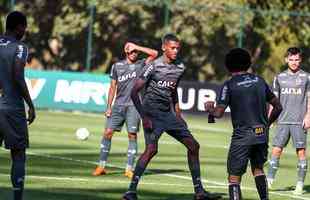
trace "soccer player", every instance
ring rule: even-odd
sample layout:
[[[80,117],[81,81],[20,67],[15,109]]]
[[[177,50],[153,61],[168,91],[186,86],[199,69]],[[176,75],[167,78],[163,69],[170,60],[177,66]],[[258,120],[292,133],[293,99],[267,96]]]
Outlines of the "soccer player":
[[[130,39],[125,43],[124,50],[126,57],[125,59],[113,64],[110,76],[111,78],[111,82],[109,90],[107,108],[106,112],[107,122],[101,143],[99,164],[92,174],[95,176],[104,175],[107,173],[106,166],[108,157],[111,147],[111,141],[114,131],[120,131],[124,123],[126,122],[129,141],[128,150],[128,158],[125,172],[125,176],[131,178],[133,174],[133,168],[137,151],[137,132],[139,131],[140,117],[133,104],[130,95],[135,79],[140,73],[144,65],[155,59],[157,57],[158,51],[138,45],[136,39]],[[139,52],[147,54],[149,58],[138,60],[138,59]],[[116,95],[115,101],[113,107],[111,106],[115,96]]]
[[[276,133],[273,139],[273,146],[271,158],[269,164],[269,169],[267,178],[270,189],[275,178],[276,172],[279,166],[279,160],[282,153],[283,149],[288,143],[290,136],[292,137],[293,146],[295,147],[298,159],[297,168],[297,175],[298,177],[296,187],[294,191],[295,194],[302,194],[305,177],[306,177],[307,167],[306,149],[307,143],[307,130],[310,126],[310,87],[309,74],[300,69],[300,67],[302,60],[302,54],[300,49],[296,47],[291,47],[286,51],[285,61],[288,65],[288,69],[279,74],[274,78],[273,87],[274,93],[278,96],[283,107],[283,111],[280,116],[277,123]]]
[[[8,14],[6,21],[6,31],[4,35],[0,36],[0,144],[1,146],[4,140],[5,148],[10,150],[12,162],[11,173],[11,179],[13,190],[14,200],[22,200],[23,198],[24,181],[25,175],[26,148],[28,148],[28,135],[27,120],[30,125],[35,119],[35,111],[24,77],[24,69],[27,58],[28,50],[26,46],[20,41],[24,36],[27,26],[26,16],[20,12],[15,11]],[[28,113],[28,119],[26,119],[24,100],[25,100],[29,108]]]
[[[136,189],[139,181],[147,166],[150,161],[156,154],[158,150],[158,142],[163,132],[167,132],[171,136],[181,143],[184,144],[187,149],[188,162],[192,177],[195,192],[194,199],[215,199],[217,196],[212,197],[212,195],[205,191],[201,182],[199,156],[199,144],[190,133],[185,122],[182,117],[178,102],[177,87],[181,77],[184,72],[185,67],[181,61],[177,57],[181,46],[178,38],[172,34],[168,34],[163,37],[162,44],[163,55],[144,67],[143,72],[137,80],[131,93],[131,97],[142,119],[146,146],[136,165],[135,171],[128,190],[123,196],[123,200],[136,200],[137,198]],[[144,95],[141,102],[138,94],[141,89],[144,88]]]
[[[251,58],[249,54],[246,50],[239,48],[234,48],[225,56],[225,66],[232,75],[231,79],[224,83],[217,101],[216,107],[214,109],[214,102],[208,102],[205,104],[207,112],[217,118],[222,117],[228,105],[231,110],[231,117],[233,128],[233,132],[227,162],[228,173],[229,191],[230,200],[238,200],[242,199],[240,184],[242,175],[246,172],[248,162],[250,159],[252,173],[255,178],[256,187],[261,200],[265,200],[269,199],[266,178],[263,170],[263,166],[267,159],[268,151],[268,131],[269,127],[278,117],[282,109],[281,105],[279,101],[269,88],[265,80],[258,76],[247,72],[251,64]],[[274,108],[268,119],[268,115],[266,105],[268,101]]]

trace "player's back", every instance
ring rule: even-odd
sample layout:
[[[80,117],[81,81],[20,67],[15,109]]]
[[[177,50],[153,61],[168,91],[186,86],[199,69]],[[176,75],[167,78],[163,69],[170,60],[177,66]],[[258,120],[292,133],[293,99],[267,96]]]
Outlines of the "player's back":
[[[265,81],[261,78],[253,74],[245,73],[247,74],[235,75],[232,79],[228,81],[228,85],[230,97],[230,101],[229,105],[231,110],[232,119],[234,128],[245,128],[257,125],[267,125],[268,119],[267,120],[266,95],[266,90],[268,86]]]
[[[14,65],[16,57],[22,57],[23,54],[27,54],[27,49],[23,44],[12,37],[4,36],[0,36],[0,109],[24,109],[24,104],[23,99],[20,93],[16,87],[14,76]]]

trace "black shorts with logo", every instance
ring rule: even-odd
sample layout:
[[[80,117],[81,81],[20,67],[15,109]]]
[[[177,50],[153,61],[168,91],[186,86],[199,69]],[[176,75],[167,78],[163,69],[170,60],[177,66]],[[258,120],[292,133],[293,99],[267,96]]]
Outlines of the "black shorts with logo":
[[[248,162],[250,159],[251,166],[261,168],[267,160],[268,152],[268,144],[266,143],[256,144],[250,145],[246,145],[234,144],[232,142],[229,151],[227,163],[227,170],[229,175],[241,176],[245,173],[247,168]]]
[[[4,140],[5,148],[8,149],[24,149],[29,147],[28,130],[27,124],[26,115],[24,110],[14,110],[0,109],[0,145],[1,147]]]

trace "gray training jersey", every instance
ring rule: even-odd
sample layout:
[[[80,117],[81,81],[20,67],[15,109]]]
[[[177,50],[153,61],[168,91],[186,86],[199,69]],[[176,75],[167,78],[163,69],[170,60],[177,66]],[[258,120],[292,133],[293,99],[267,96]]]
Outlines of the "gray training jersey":
[[[16,59],[21,61],[26,62],[28,54],[28,50],[26,46],[21,42],[12,37],[4,36],[0,36],[0,109],[15,109],[19,110],[20,109],[24,110],[24,103],[22,95],[16,87],[13,73],[14,73],[13,65],[14,65]]]
[[[267,108],[266,103],[271,101],[275,96],[267,84],[264,79],[256,75],[248,73],[236,75],[229,80],[225,82],[222,88],[219,96],[217,100],[217,105],[225,108],[229,106],[231,110],[231,115],[233,127],[234,131],[232,137],[232,142],[239,145],[249,145],[268,142],[268,136],[267,123],[268,125]]]
[[[309,88],[309,74],[301,70],[297,72],[293,74],[289,69],[275,76],[273,83],[273,90],[277,97],[279,97],[282,107],[283,105],[283,110],[280,115],[278,119],[278,124],[302,124],[302,122],[307,110],[307,97],[310,91]]]
[[[141,59],[143,60],[138,60],[136,63],[130,64],[125,60],[120,61],[113,64],[110,76],[114,81],[115,79],[117,83],[117,87],[116,98],[114,104],[115,105],[133,105],[133,103],[130,96],[135,80],[139,75],[145,63],[145,59]]]
[[[146,81],[146,84],[144,92],[143,101],[143,105],[145,109],[151,108],[158,109],[165,112],[171,111],[171,106],[174,102],[174,96],[177,89],[177,86],[182,75],[183,75],[185,68],[184,64],[178,60],[173,63],[168,64],[164,62],[163,55],[152,62],[145,66],[141,73],[140,78]]]

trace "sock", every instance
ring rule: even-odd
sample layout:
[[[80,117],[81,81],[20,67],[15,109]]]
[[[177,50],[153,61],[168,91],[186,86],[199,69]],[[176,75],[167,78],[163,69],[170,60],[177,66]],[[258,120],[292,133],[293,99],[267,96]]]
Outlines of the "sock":
[[[194,188],[195,193],[198,193],[204,191],[203,186],[201,180],[200,168],[200,164],[198,155],[196,155],[188,151],[188,163],[191,174],[194,187]]]
[[[25,167],[26,157],[24,149],[23,151],[20,151],[16,154],[14,156],[12,152],[11,155],[12,159],[11,174],[11,180],[13,188],[14,200],[22,200],[23,198],[24,183],[25,173]]]
[[[279,166],[279,158],[278,158],[274,156],[272,156],[270,161],[269,164],[269,168],[267,178],[270,179],[274,179],[278,168]]]
[[[135,139],[131,139],[129,140],[128,151],[128,155],[127,153],[128,158],[127,163],[126,170],[132,170],[134,165],[137,152],[137,140]]]
[[[146,166],[143,162],[139,162],[141,161],[139,160],[135,168],[134,172],[134,176],[133,176],[130,184],[129,187],[128,191],[132,192],[136,192],[137,186],[140,180],[140,178],[144,172],[146,167]]]
[[[107,160],[111,147],[111,139],[103,138],[101,142],[100,155],[99,166],[103,168],[105,167]]]
[[[270,199],[268,197],[268,190],[266,177],[263,173],[262,175],[255,176],[255,181],[257,190],[259,194],[261,200],[266,200]]]
[[[239,183],[229,183],[229,198],[230,196],[229,200],[241,200],[242,198],[241,192],[240,185]]]
[[[307,160],[299,160],[298,163],[297,167],[298,175],[298,179],[297,183],[303,186],[304,181],[306,176],[307,170]]]

